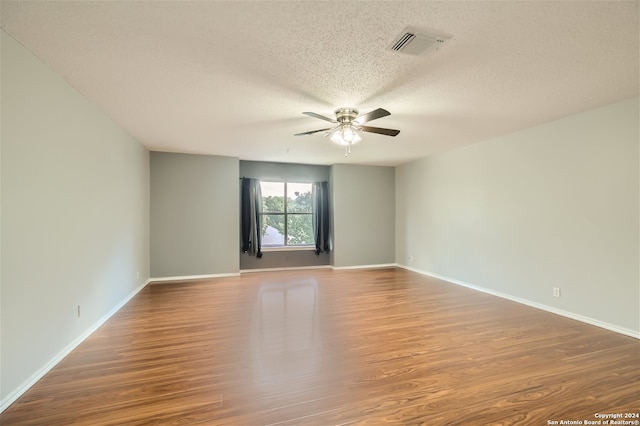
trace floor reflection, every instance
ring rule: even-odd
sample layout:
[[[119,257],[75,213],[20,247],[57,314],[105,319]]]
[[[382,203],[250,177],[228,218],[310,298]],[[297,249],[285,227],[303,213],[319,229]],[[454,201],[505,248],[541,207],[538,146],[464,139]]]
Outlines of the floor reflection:
[[[299,380],[314,374],[318,368],[321,348],[318,315],[318,291],[316,279],[266,283],[260,286],[253,314],[252,336],[251,337],[253,377],[256,385],[261,386],[276,385],[287,381],[287,386],[294,386]]]

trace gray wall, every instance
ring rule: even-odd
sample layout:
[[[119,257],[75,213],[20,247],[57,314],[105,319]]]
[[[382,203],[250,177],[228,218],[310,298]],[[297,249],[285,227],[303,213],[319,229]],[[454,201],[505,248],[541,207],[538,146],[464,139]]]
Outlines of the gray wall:
[[[328,166],[269,162],[247,161],[242,160],[239,165],[240,177],[254,178],[269,181],[287,181],[303,183],[309,183],[325,181],[329,181],[330,175],[330,167]]]
[[[240,176],[268,181],[284,181],[306,183],[329,181],[330,177],[330,170],[329,166],[248,161],[240,161]],[[259,259],[250,255],[240,253],[240,270],[270,268],[281,268],[328,265],[330,260],[329,254],[323,253],[316,255],[313,248],[306,249],[265,249],[263,257]]]
[[[395,183],[394,168],[356,165],[333,165],[331,169],[331,194],[333,213],[333,240],[332,263],[334,267],[347,267],[395,263]]]
[[[551,122],[523,131],[400,166],[396,173],[396,229],[397,263],[423,271],[589,318],[638,333],[640,320],[638,307],[639,293],[639,124],[638,98]],[[552,297],[552,287],[561,287],[561,298]]]
[[[238,255],[239,251],[239,159],[230,157],[151,152],[151,276],[157,278],[238,273],[239,269]]]
[[[149,156],[146,150],[56,74],[4,32],[0,30],[1,40],[1,251],[1,369],[0,396],[3,406],[49,368],[55,360],[145,283],[149,275]],[[77,305],[81,305],[81,316],[77,315]]]

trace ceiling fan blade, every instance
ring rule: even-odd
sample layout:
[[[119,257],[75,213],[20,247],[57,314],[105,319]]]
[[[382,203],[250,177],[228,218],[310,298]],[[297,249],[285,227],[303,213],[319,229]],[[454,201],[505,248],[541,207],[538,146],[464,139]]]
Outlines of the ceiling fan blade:
[[[321,115],[313,112],[303,112],[303,114],[309,116],[321,119],[332,123],[336,123],[338,122],[334,119],[327,117]]]
[[[391,115],[390,114],[387,110],[380,108],[377,109],[372,111],[368,113],[361,116],[357,117],[355,121],[359,123],[364,123],[370,121],[387,116]]]
[[[381,134],[389,136],[395,136],[399,134],[400,130],[391,129],[374,127],[366,126],[359,126],[362,131]]]
[[[311,131],[300,133],[294,134],[294,136],[309,135],[320,132],[327,131],[331,130],[333,128],[325,128],[327,129],[322,129]]]

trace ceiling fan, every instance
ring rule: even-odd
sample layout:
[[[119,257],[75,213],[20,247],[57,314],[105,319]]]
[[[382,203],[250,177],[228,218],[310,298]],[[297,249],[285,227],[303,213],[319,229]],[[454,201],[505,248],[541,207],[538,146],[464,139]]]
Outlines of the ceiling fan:
[[[390,136],[395,136],[399,134],[399,130],[367,126],[361,124],[390,115],[387,110],[380,108],[358,117],[358,110],[350,107],[343,107],[335,110],[336,118],[334,119],[312,112],[303,112],[304,115],[321,119],[335,124],[337,126],[295,134],[294,136],[310,135],[321,132],[325,132],[324,136],[331,136],[331,140],[336,143],[345,147],[345,156],[349,155],[351,145],[358,142],[362,139],[358,133],[360,131],[375,133]]]

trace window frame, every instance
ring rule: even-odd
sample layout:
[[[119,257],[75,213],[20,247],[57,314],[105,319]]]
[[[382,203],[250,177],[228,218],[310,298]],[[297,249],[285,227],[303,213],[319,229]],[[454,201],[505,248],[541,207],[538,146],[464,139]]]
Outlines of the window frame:
[[[284,244],[280,245],[276,245],[270,244],[266,245],[262,242],[262,247],[263,251],[280,251],[300,249],[310,249],[315,247],[315,240],[307,244],[297,244],[293,245],[288,243],[288,216],[305,215],[310,216],[312,223],[312,235],[313,233],[313,201],[312,202],[311,212],[287,212],[288,206],[288,192],[289,184],[302,184],[309,185],[312,199],[313,200],[313,183],[307,182],[296,182],[284,180],[260,180],[260,184],[265,183],[284,183],[284,189],[283,212],[260,212],[261,219],[261,223],[265,223],[263,221],[265,216],[283,216],[284,232]]]

